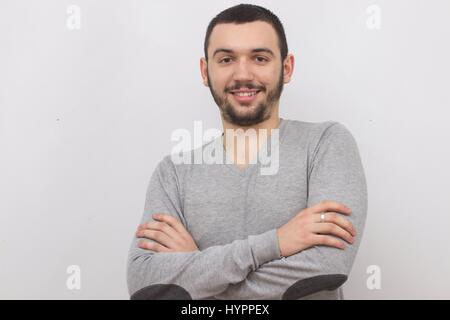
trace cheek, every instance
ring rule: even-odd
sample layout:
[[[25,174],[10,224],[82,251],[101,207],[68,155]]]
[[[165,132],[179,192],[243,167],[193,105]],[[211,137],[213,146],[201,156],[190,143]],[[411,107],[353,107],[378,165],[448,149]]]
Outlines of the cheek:
[[[211,78],[217,81],[219,81],[222,79],[228,78],[231,74],[231,72],[230,68],[226,68],[215,66],[211,66],[209,70],[209,74]]]
[[[223,92],[228,83],[227,80],[228,79],[222,76],[224,75],[218,75],[217,74],[210,76],[210,78],[209,79],[211,84],[216,92]]]
[[[266,68],[268,69],[255,70],[254,73],[254,82],[262,85],[268,89],[269,88],[273,88],[277,84],[279,76],[279,71],[274,68]]]

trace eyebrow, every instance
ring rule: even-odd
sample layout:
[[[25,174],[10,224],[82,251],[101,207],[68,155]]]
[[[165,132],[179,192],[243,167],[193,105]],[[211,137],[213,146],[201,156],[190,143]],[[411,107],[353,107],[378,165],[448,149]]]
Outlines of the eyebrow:
[[[256,48],[252,50],[251,49],[251,53],[255,53],[264,52],[270,54],[273,58],[275,55],[271,49],[267,48]],[[223,48],[219,48],[214,51],[213,57],[218,53],[222,52],[229,53],[233,53],[234,51],[230,49]]]

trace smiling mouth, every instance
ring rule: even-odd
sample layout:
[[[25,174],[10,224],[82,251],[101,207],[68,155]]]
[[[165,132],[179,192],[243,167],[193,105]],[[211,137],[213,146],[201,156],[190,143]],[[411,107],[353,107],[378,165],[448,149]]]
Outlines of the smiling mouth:
[[[228,92],[234,96],[239,97],[251,97],[256,96],[259,92],[260,94],[261,90],[230,90],[232,91]]]
[[[256,95],[262,90],[258,90],[254,91],[241,91],[229,92],[233,95],[239,97],[251,97]]]
[[[250,90],[246,89],[248,90],[234,90],[229,92],[233,97],[233,99],[241,105],[248,105],[252,103],[257,99],[258,95],[262,90],[253,90],[255,89]]]

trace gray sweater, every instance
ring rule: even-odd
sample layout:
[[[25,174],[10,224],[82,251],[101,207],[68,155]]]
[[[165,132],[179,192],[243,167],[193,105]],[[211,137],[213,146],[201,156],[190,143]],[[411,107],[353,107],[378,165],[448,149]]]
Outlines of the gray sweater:
[[[154,170],[149,183],[141,222],[153,221],[151,213],[167,213],[179,219],[196,242],[199,250],[194,252],[159,253],[138,248],[137,243],[141,240],[133,237],[129,253],[127,275],[129,292],[132,299],[343,299],[342,286],[350,272],[362,237],[367,211],[367,189],[364,171],[356,142],[349,130],[342,123],[329,121],[318,123],[281,119],[279,130],[279,167],[276,174],[262,175],[260,169],[263,164],[259,161],[243,169],[231,164],[175,164],[170,155],[163,158]],[[281,256],[276,230],[305,208],[313,206],[323,200],[333,200],[344,204],[352,209],[352,214],[348,217],[357,230],[355,242],[344,250],[325,246],[315,246],[285,258]],[[266,148],[270,152],[273,148],[269,138]],[[202,146],[201,151],[211,143],[217,143],[217,139]]]

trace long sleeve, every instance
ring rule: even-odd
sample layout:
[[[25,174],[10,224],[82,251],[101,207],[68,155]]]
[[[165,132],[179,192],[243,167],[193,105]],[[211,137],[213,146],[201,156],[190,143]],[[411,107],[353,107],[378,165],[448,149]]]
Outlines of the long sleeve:
[[[367,208],[367,189],[365,176],[356,141],[348,130],[341,123],[335,123],[326,129],[322,135],[312,155],[312,160],[308,172],[308,208],[324,200],[333,200],[344,204],[352,209],[352,214],[348,217],[356,229],[357,235],[353,244],[348,244],[345,250],[324,246],[315,246],[288,257],[266,263],[250,273],[242,282],[231,285],[223,292],[214,297],[218,299],[299,299],[326,290],[333,290],[339,287],[346,281],[352,267],[362,236],[366,218]]]
[[[262,264],[281,257],[277,241],[276,228],[261,234],[249,236],[245,239],[237,240],[222,246],[211,246],[202,251],[165,253],[142,249],[137,246],[140,239],[133,237],[128,257],[127,274],[128,289],[132,299],[207,299],[225,290],[228,285],[237,283],[245,279],[249,272],[256,270]],[[158,165],[152,175],[147,190],[144,211],[141,222],[153,221],[151,215],[155,213],[169,214],[179,219],[186,226],[186,222],[182,210],[179,185],[175,166],[168,155]]]

